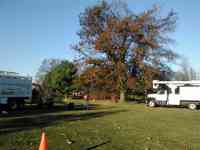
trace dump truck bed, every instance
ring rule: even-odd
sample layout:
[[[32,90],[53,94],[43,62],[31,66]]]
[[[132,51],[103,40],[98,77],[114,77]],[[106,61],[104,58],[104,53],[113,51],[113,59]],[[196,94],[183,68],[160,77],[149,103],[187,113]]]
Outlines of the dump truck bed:
[[[8,75],[0,75],[0,104],[2,100],[3,101],[4,101],[8,98],[28,98],[32,96],[32,79],[29,77],[20,76]]]

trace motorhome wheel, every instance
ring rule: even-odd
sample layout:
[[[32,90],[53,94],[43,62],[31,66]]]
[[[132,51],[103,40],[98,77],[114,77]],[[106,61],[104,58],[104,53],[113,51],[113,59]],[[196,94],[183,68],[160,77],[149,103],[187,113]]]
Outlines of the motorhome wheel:
[[[189,109],[194,110],[198,107],[197,106],[196,104],[190,104],[188,105]]]
[[[149,103],[149,107],[155,107],[156,103],[155,105],[155,101],[151,100]]]

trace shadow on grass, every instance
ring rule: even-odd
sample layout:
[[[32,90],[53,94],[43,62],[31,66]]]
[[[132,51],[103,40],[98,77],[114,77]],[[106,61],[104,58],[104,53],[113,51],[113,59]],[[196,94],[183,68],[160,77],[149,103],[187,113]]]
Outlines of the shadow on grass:
[[[38,115],[43,114],[47,114],[59,112],[66,111],[72,111],[70,110],[69,110],[67,105],[55,105],[57,106],[49,107],[39,108],[36,106],[31,106],[25,107],[25,108],[21,110],[9,111],[8,114],[0,114],[0,118],[18,117],[27,116]],[[72,110],[86,110],[85,106],[81,104],[76,104],[74,109]],[[99,104],[90,104],[89,106],[89,110],[94,110],[98,109]]]
[[[91,111],[85,112],[79,112],[79,114],[61,114],[51,113],[43,114],[31,115],[15,118],[1,119],[0,122],[0,134],[5,134],[12,133],[20,131],[30,130],[36,128],[43,128],[57,124],[61,121],[69,121],[88,120],[94,118],[102,117],[104,116],[113,114],[121,112],[125,112],[127,110],[98,110],[98,112],[89,112]]]
[[[110,143],[111,141],[110,140],[105,142],[104,142],[90,147],[85,150],[92,150],[104,145]]]

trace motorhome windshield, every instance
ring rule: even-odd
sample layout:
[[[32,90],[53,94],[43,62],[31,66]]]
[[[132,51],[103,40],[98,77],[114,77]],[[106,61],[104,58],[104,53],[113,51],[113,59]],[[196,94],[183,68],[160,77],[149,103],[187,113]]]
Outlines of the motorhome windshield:
[[[165,94],[165,90],[163,89],[159,89],[157,92],[157,94]]]

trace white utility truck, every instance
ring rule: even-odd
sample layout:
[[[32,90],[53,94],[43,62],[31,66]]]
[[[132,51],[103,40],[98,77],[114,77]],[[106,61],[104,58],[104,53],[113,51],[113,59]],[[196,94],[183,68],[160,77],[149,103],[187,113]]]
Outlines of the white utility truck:
[[[148,106],[153,107],[157,106],[158,105],[175,105],[179,106],[180,105],[187,106],[191,109],[196,109],[200,104],[200,80],[184,81],[162,81],[154,80],[153,83],[153,88],[157,90],[157,93],[147,95],[147,99]]]
[[[26,99],[30,99],[32,96],[32,81],[31,77],[20,76],[19,74],[10,72],[0,72],[0,106],[3,107],[8,107],[14,109],[18,107],[22,107],[24,104],[24,100]]]

